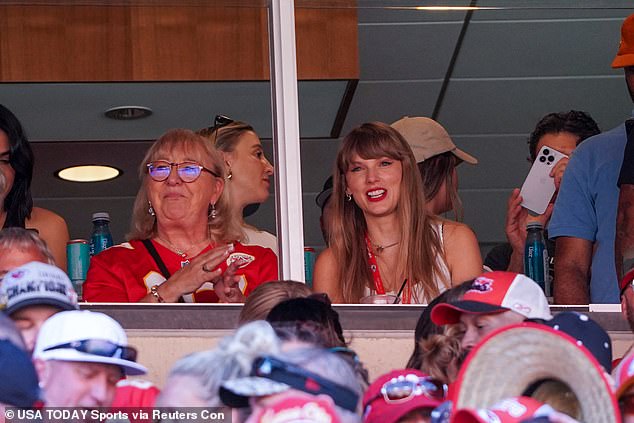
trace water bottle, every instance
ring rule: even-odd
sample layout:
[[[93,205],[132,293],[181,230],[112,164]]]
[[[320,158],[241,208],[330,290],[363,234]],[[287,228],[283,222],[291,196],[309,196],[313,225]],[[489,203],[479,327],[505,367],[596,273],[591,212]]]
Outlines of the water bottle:
[[[542,225],[538,222],[529,222],[527,225],[527,235],[524,254],[524,273],[538,284],[542,289],[547,297],[551,294],[550,282],[548,278],[548,252],[545,245]]]
[[[97,212],[92,215],[93,229],[90,242],[90,255],[93,256],[113,245],[113,239],[109,227],[110,217],[107,212]]]

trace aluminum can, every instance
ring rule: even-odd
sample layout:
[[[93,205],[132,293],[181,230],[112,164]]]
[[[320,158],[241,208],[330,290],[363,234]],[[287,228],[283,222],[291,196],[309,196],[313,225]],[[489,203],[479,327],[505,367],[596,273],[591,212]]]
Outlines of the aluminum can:
[[[82,296],[82,285],[86,278],[90,260],[89,250],[90,250],[88,241],[84,239],[75,239],[67,242],[66,253],[67,251],[67,271],[73,285],[80,299]]]
[[[316,257],[315,249],[311,247],[304,247],[304,256],[305,276],[305,280],[307,285],[312,288],[313,280],[313,276],[315,261],[315,255]]]

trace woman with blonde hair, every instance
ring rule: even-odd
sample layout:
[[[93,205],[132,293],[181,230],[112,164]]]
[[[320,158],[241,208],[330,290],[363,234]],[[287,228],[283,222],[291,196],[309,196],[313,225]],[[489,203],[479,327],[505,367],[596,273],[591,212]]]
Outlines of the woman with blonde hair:
[[[249,246],[240,244],[240,225],[231,212],[228,198],[223,195],[225,169],[222,156],[202,137],[188,130],[176,129],[163,134],[150,148],[140,166],[141,187],[134,204],[132,227],[128,242],[108,249],[92,258],[84,288],[84,300],[100,302],[243,302],[246,296],[261,283],[277,279],[277,260],[272,250],[257,246]]]
[[[260,140],[253,127],[245,122],[235,121],[225,116],[216,116],[213,126],[198,131],[198,133],[208,139],[222,153],[225,165],[225,191],[231,205],[230,212],[235,220],[239,223],[240,241],[246,245],[259,245],[269,248],[277,254],[277,238],[272,234],[245,223],[243,216],[245,208],[250,205],[258,205],[266,201],[269,196],[270,183],[269,179],[273,174],[273,167],[266,157]]]
[[[239,325],[243,325],[249,322],[259,320],[265,320],[269,313],[275,306],[284,301],[294,298],[307,297],[313,293],[305,283],[289,280],[274,281],[263,284],[257,287],[246,300],[239,317]]]
[[[477,276],[481,273],[482,263],[476,238],[472,231],[463,225],[444,232],[442,222],[426,212],[422,184],[411,149],[401,135],[394,129],[381,122],[364,124],[352,130],[345,138],[337,156],[334,180],[332,232],[329,247],[320,255],[315,266],[314,289],[326,293],[336,302],[355,303],[367,295],[391,293],[396,294],[400,303],[427,303],[450,286]]]

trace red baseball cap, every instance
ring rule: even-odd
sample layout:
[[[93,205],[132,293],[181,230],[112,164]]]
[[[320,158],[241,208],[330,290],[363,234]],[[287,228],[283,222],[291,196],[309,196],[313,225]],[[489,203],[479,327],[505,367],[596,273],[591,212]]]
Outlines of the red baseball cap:
[[[433,409],[443,402],[446,397],[447,386],[416,369],[398,369],[385,374],[376,379],[368,388],[363,398],[364,416],[364,423],[394,423],[410,412],[420,408],[428,408]],[[408,385],[412,388],[411,395],[407,395],[403,398],[390,398],[390,388],[402,396],[407,390]]]
[[[630,354],[623,358],[617,367],[613,370],[613,377],[615,382],[616,388],[615,394],[618,399],[625,393],[634,385],[634,354],[630,352]]]
[[[634,268],[633,268],[625,274],[619,283],[620,293],[621,297],[623,295],[626,289],[634,280]]]
[[[465,294],[462,300],[454,302],[437,304],[432,310],[431,319],[437,325],[453,324],[460,322],[460,315],[464,313],[473,314],[491,314],[512,310],[528,318],[535,318],[548,320],[552,318],[547,299],[540,287],[535,281],[522,274],[500,271],[486,273],[475,279],[471,287]]]
[[[533,418],[549,416],[556,412],[551,406],[542,403],[532,398],[520,396],[505,399],[497,403],[488,409],[472,409],[466,408],[457,411],[452,419],[452,423],[519,423],[527,421]]]

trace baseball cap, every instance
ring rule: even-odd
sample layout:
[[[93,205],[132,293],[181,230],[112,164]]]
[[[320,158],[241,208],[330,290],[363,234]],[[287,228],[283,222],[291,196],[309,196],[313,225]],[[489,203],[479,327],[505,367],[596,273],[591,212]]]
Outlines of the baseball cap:
[[[578,346],[583,346],[591,353],[607,372],[610,372],[612,368],[612,355],[611,340],[607,332],[596,322],[584,314],[576,312],[569,311],[558,313],[550,320],[544,322],[544,324],[553,328],[554,330],[563,332],[575,339]]]
[[[634,66],[634,14],[627,17],[623,23],[621,29],[621,38],[618,51],[612,63],[612,68],[619,68],[631,66]]]
[[[435,408],[445,400],[447,388],[443,383],[432,378],[417,369],[399,369],[387,373],[377,378],[368,388],[363,398],[364,416],[364,423],[394,423],[410,412],[420,408]],[[391,397],[391,392],[395,393],[397,397]]]
[[[58,307],[63,310],[72,310],[77,309],[77,295],[70,280],[64,271],[57,267],[49,264],[38,262],[31,262],[12,270],[3,277],[0,289],[0,297],[5,308],[4,312],[9,315],[25,307],[36,305],[49,305]]]
[[[399,120],[390,125],[399,132],[409,144],[412,150],[417,163],[446,152],[450,152],[463,161],[472,164],[477,164],[478,160],[469,154],[457,148],[446,130],[437,122],[432,119],[425,117],[406,117]]]
[[[147,373],[147,369],[136,362],[136,350],[128,346],[126,333],[119,323],[105,314],[97,312],[73,310],[57,313],[45,321],[40,330],[33,353],[33,359],[98,363],[118,365],[128,375],[139,375]]]
[[[620,281],[619,284],[620,292],[620,294],[622,297],[627,287],[631,285],[631,284],[634,280],[634,268],[633,268],[626,273]]]
[[[463,409],[456,411],[451,423],[521,423],[533,421],[533,419],[552,415],[556,412],[550,405],[544,404],[532,398],[523,396],[519,396],[501,400],[488,409]]]
[[[615,396],[619,398],[628,391],[630,387],[634,386],[634,353],[630,352],[626,357],[622,359],[618,366],[614,370],[612,374],[616,387]]]
[[[316,200],[317,205],[322,209],[323,209],[326,202],[327,202],[333,191],[333,176],[331,175],[325,181],[321,192],[317,195]]]
[[[298,393],[287,396],[267,406],[249,417],[245,423],[340,423],[341,421],[335,409],[333,402],[329,397],[321,395],[317,397]]]
[[[462,300],[454,302],[437,304],[432,310],[431,315],[432,321],[438,325],[459,323],[461,313],[476,314],[487,314],[498,313],[510,310],[514,311],[528,318],[548,320],[552,318],[547,299],[537,283],[523,274],[501,271],[492,271],[484,274],[474,280],[471,287],[465,294]]]
[[[40,389],[38,385],[38,380],[34,366],[28,354],[8,340],[0,340],[0,377],[2,381],[0,384],[0,402],[8,405],[25,408],[32,407],[36,402],[40,400]]]

